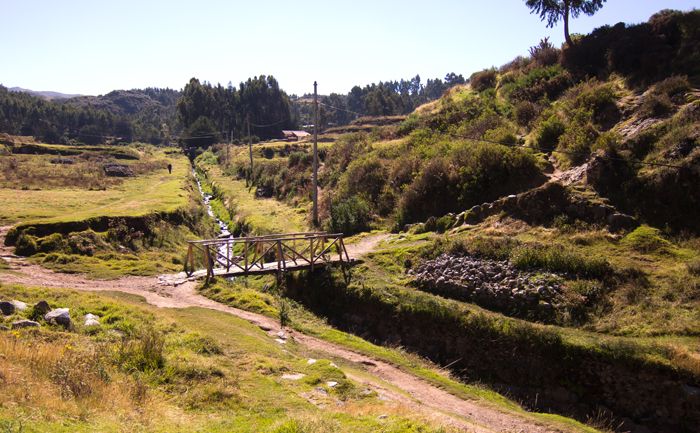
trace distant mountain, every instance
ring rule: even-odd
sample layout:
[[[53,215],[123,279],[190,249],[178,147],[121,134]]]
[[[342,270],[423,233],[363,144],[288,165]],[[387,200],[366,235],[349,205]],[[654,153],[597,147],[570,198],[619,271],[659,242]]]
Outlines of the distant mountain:
[[[9,91],[24,92],[32,94],[32,95],[40,97],[47,100],[50,100],[66,98],[71,98],[81,96],[80,94],[63,94],[58,92],[48,91],[35,91],[18,87],[8,88]]]

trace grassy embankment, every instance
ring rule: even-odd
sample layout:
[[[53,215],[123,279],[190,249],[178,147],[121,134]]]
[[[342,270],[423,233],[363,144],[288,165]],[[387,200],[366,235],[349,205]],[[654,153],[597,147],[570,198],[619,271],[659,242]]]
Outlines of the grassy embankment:
[[[4,286],[2,296],[32,303],[44,298],[54,307],[69,307],[76,323],[86,313],[98,314],[103,325],[89,329],[77,323],[66,329],[44,323],[41,329],[0,332],[0,377],[4,391],[0,397],[0,426],[6,431],[188,431],[285,432],[398,431],[446,432],[423,415],[414,413],[399,405],[385,401],[361,384],[348,379],[346,373],[360,375],[372,383],[378,380],[361,373],[362,367],[337,359],[319,359],[313,366],[307,362],[310,357],[317,358],[323,354],[312,353],[292,340],[282,346],[258,328],[228,314],[195,308],[180,310],[157,309],[144,303],[142,298],[118,293],[85,294],[72,291]],[[4,324],[23,317],[35,318],[31,309],[3,319]],[[300,380],[283,379],[284,374],[303,374]],[[336,387],[327,386],[329,381],[338,382]]]
[[[159,149],[149,146],[91,148],[32,144],[36,154],[5,154],[0,157],[0,204],[4,208],[2,224],[16,224],[8,233],[8,239],[20,255],[31,256],[35,262],[62,272],[84,272],[94,278],[117,278],[122,275],[150,275],[181,270],[187,240],[211,231],[211,222],[207,220],[190,173],[190,161],[174,149]],[[126,163],[135,176],[126,178],[107,177],[102,168],[104,163]],[[58,153],[73,163],[52,164]],[[173,164],[173,173],[169,175],[166,166]]]

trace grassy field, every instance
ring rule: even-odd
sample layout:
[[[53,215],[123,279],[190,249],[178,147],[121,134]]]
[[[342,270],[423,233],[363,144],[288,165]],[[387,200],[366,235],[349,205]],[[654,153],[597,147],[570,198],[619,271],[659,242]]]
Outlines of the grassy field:
[[[196,163],[203,189],[214,194],[215,199],[212,206],[217,216],[232,227],[236,225],[249,235],[304,232],[309,230],[307,219],[307,206],[302,204],[295,208],[273,199],[255,197],[256,187],[246,187],[246,181],[239,179],[228,170],[224,169],[213,160],[211,153],[205,153]],[[238,150],[242,153],[237,154],[236,159],[245,158],[245,151]],[[284,148],[283,144],[277,145],[267,145],[266,147]],[[257,149],[258,153],[262,154],[265,150]]]
[[[227,314],[203,309],[163,310],[147,306],[142,298],[116,293],[91,294],[5,285],[3,295],[10,299],[21,299],[29,304],[45,299],[54,307],[69,307],[75,324],[68,329],[44,324],[41,329],[0,333],[0,378],[3,382],[3,392],[0,396],[0,427],[5,431],[130,431],[299,432],[448,432],[420,414],[410,412],[400,405],[382,400],[375,392],[349,379],[345,372],[357,373],[363,367],[336,360],[337,366],[290,340],[282,346],[258,328]],[[92,328],[83,327],[80,322],[85,313],[97,314],[103,324]],[[2,319],[4,324],[20,318],[35,317],[30,309],[20,314]],[[302,380],[284,379],[286,375],[303,374]],[[308,363],[311,354],[318,362]],[[337,382],[337,386],[327,386],[330,381]]]
[[[85,158],[74,157],[75,164],[52,164],[53,155],[0,155],[0,205],[3,211],[0,217],[0,224],[5,225],[28,221],[45,222],[79,221],[100,216],[139,216],[154,212],[171,212],[186,205],[188,198],[183,189],[183,184],[190,172],[190,163],[183,154],[152,148],[137,151],[139,159],[126,161],[136,176],[132,178],[112,178],[104,176],[99,159],[103,158],[109,162],[109,156],[101,153],[84,152]],[[170,163],[173,167],[173,173],[169,175],[166,166]]]

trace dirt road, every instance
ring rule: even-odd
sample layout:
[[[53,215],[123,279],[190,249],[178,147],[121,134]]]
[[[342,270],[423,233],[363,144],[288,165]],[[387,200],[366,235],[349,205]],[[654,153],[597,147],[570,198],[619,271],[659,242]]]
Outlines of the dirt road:
[[[462,400],[395,367],[386,363],[287,328],[282,328],[279,322],[268,317],[226,306],[199,295],[195,290],[196,282],[188,281],[183,274],[154,277],[127,277],[116,280],[87,280],[83,275],[61,274],[28,263],[22,258],[13,255],[11,248],[4,247],[4,240],[8,227],[1,227],[0,234],[0,256],[8,262],[14,273],[0,273],[0,283],[57,288],[66,288],[90,291],[119,291],[142,296],[151,304],[160,308],[184,308],[194,306],[226,312],[241,318],[263,329],[272,337],[281,331],[312,350],[324,352],[365,366],[366,372],[382,380],[370,381],[364,378],[350,377],[372,388],[384,396],[413,410],[423,412],[443,424],[468,432],[510,432],[539,433],[564,431],[550,426],[538,425],[530,419],[511,413],[505,413],[495,406],[482,402]],[[381,235],[363,239],[360,243],[348,247],[348,252],[354,259],[372,250],[374,246],[387,236]],[[381,385],[383,381],[400,389],[410,396]]]

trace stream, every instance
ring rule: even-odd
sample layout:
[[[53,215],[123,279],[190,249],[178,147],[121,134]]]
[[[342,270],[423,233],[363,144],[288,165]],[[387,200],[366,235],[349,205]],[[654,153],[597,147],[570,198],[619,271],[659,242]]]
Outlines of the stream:
[[[195,179],[200,193],[207,208],[207,212],[215,221],[219,227],[220,233],[217,237],[219,239],[233,239],[234,237],[229,231],[226,223],[221,220],[217,218],[213,212],[211,205],[211,201],[213,196],[205,192],[202,188],[201,183],[197,175],[195,170],[193,168],[192,173]],[[225,256],[227,255],[227,248],[226,244],[219,247],[219,253]]]

